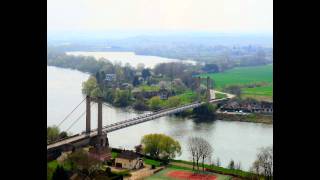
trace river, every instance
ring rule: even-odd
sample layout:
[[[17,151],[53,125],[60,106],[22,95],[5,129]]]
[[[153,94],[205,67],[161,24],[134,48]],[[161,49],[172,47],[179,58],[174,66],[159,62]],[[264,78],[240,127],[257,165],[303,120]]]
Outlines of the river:
[[[260,124],[256,123],[218,121],[199,123],[192,119],[172,116],[158,118],[154,120],[116,131],[109,134],[109,142],[111,146],[131,149],[140,142],[141,137],[146,134],[153,133],[163,133],[170,136],[179,141],[182,147],[182,155],[175,159],[191,160],[187,148],[187,140],[189,136],[201,136],[210,142],[214,149],[213,158],[215,160],[219,157],[222,166],[226,166],[232,158],[236,163],[240,162],[243,169],[248,170],[252,163],[255,159],[258,148],[271,145],[273,144],[273,125]],[[75,70],[65,69],[47,66],[47,126],[57,124],[76,106],[81,102],[84,97],[81,92],[81,83],[87,79],[89,75]],[[103,123],[104,125],[134,117],[141,114],[129,109],[123,109],[103,106]],[[61,130],[66,130],[72,123],[85,109],[85,103],[84,103],[60,126]],[[85,116],[80,121],[73,126],[69,131],[75,134],[80,132],[85,129]],[[97,108],[94,104],[92,111],[92,125],[95,129],[97,125]]]
[[[187,63],[196,64],[196,62],[191,60],[180,60],[167,58],[155,56],[139,55],[138,55],[133,52],[95,52],[77,51],[73,51],[71,52],[70,52],[65,53],[69,55],[80,56],[91,56],[97,59],[104,58],[109,60],[113,63],[120,63],[124,66],[127,62],[128,63],[136,68],[139,63],[141,63],[145,64],[145,67],[152,68],[157,64],[159,63],[178,62],[183,62]]]

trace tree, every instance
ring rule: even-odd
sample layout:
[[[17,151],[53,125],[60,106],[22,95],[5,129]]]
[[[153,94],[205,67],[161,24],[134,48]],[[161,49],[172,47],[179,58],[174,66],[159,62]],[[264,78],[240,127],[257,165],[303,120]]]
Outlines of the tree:
[[[153,110],[157,110],[161,108],[161,100],[159,96],[155,96],[153,97],[149,100],[150,106]]]
[[[97,84],[100,84],[102,81],[100,77],[100,72],[96,72],[95,79],[96,77]]]
[[[105,172],[107,175],[107,176],[111,175],[111,168],[109,167],[107,167],[105,171]]]
[[[151,76],[150,70],[148,69],[143,69],[142,72],[142,76],[144,79],[145,80],[149,77]]]
[[[194,171],[195,167],[195,164],[197,156],[196,157],[197,153],[197,138],[195,137],[189,137],[188,142],[188,149],[191,155],[192,155],[193,169]]]
[[[214,64],[205,64],[205,66],[203,66],[202,70],[209,73],[214,73],[219,72],[219,68],[218,65]]]
[[[143,152],[148,155],[152,156],[154,158],[159,158],[164,160],[167,161],[170,159],[174,159],[176,156],[181,154],[181,147],[178,141],[176,141],[170,137],[163,134],[149,134],[142,137],[141,143],[143,147]]]
[[[215,114],[216,106],[215,106],[210,103],[206,103],[202,105],[193,109],[193,112],[197,117],[202,118],[211,118],[215,116]]]
[[[52,180],[68,180],[69,178],[67,173],[62,166],[58,165],[53,173],[52,178]]]
[[[220,159],[218,157],[217,159],[216,166],[220,167],[221,165]]]
[[[209,142],[204,139],[200,137],[190,137],[188,140],[188,149],[191,155],[192,155],[193,165],[193,171],[195,166],[197,166],[198,171],[199,169],[199,164],[200,158],[202,161],[202,167],[204,172],[204,166],[205,160],[210,160],[212,155],[213,149]]]
[[[184,92],[186,90],[186,86],[182,81],[182,80],[178,78],[179,79],[174,79],[173,84],[174,90],[177,91],[175,92],[179,94]]]
[[[123,68],[124,78],[126,81],[127,82],[132,82],[134,77],[135,73],[132,66],[128,63],[127,62]]]
[[[134,147],[137,154],[138,153],[142,153],[143,148],[141,144],[138,145]]]
[[[181,101],[179,97],[175,96],[170,96],[172,97],[169,97],[167,101],[168,107],[175,107],[179,106]]]
[[[139,77],[138,76],[134,76],[134,78],[132,84],[134,87],[138,86],[140,84]]]
[[[228,166],[229,169],[234,170],[235,168],[235,164],[234,160],[231,160]]]
[[[115,100],[114,102],[117,106],[124,107],[128,105],[129,105],[130,101],[130,91],[126,90],[120,90],[118,91],[117,91]]]
[[[98,87],[97,87],[93,89],[90,94],[91,97],[102,97],[103,95],[103,94],[102,90]]]
[[[47,128],[47,141],[50,141],[48,142],[56,140],[60,137],[59,136],[60,131],[59,128],[56,126],[50,126],[48,127]]]
[[[160,81],[158,84],[161,90],[162,89],[167,89],[168,87],[168,86],[167,82],[163,81]]]
[[[94,174],[93,173],[100,169],[101,163],[100,161],[90,156],[89,156],[88,152],[87,152],[82,149],[78,150],[77,150],[69,155],[67,161],[71,164],[71,168],[74,170],[77,170],[83,173],[85,176],[90,177]]]
[[[241,170],[241,162],[239,162],[235,165],[235,169],[240,170]]]
[[[82,92],[87,95],[91,95],[91,93],[94,89],[98,88],[98,86],[96,78],[94,76],[90,76],[88,80],[84,82],[83,81],[82,88]]]
[[[266,177],[267,180],[272,179],[273,173],[273,147],[271,146],[267,147],[265,147],[260,149],[260,151],[257,155],[257,159],[255,160],[251,169],[252,169],[252,171],[258,175],[262,175]]]
[[[202,138],[201,139],[199,142],[199,150],[201,155],[202,161],[202,167],[204,172],[204,164],[206,159],[210,160],[213,152],[213,148],[212,147],[209,143],[209,142]]]
[[[68,133],[64,131],[62,131],[59,135],[59,137],[60,139],[68,137]]]

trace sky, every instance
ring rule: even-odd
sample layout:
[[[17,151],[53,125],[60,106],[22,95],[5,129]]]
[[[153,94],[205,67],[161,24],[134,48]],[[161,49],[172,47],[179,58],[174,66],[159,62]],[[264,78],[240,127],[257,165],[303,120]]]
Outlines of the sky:
[[[263,32],[272,33],[273,29],[273,0],[47,0],[47,26],[48,32],[72,31],[76,32],[95,31],[137,31],[142,30],[153,31],[198,31],[221,32]]]

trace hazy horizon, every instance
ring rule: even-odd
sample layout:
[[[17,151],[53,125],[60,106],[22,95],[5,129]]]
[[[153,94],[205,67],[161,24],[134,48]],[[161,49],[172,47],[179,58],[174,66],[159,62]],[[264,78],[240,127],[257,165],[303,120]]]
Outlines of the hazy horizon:
[[[70,32],[74,33],[87,32],[147,32],[189,32],[232,33],[252,33],[259,34],[272,33],[273,29],[273,0],[262,0],[258,1],[252,0],[203,0],[199,1],[191,0],[136,0],[132,1],[118,0],[70,0],[66,1],[60,0],[47,0],[47,21],[48,19],[47,29],[49,33],[66,33]]]

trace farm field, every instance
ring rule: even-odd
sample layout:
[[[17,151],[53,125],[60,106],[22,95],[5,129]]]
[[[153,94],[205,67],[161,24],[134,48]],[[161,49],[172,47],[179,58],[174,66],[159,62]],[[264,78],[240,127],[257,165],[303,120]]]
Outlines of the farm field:
[[[272,99],[273,87],[273,63],[268,65],[259,66],[251,67],[240,67],[229,70],[221,73],[217,73],[201,74],[200,76],[204,78],[208,76],[214,80],[214,85],[216,89],[221,90],[226,87],[232,85],[237,85],[242,87],[242,93],[244,97],[252,97],[258,99]],[[245,86],[259,84],[259,86],[250,88]]]

